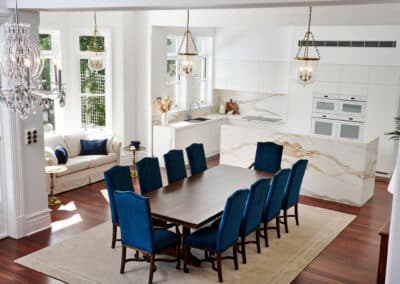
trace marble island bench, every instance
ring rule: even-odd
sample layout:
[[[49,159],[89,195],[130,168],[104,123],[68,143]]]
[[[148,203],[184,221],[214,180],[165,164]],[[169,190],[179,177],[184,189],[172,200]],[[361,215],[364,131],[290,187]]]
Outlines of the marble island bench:
[[[282,160],[282,168],[289,167],[300,158],[308,159],[309,163],[304,180],[301,194],[356,206],[361,206],[367,202],[374,192],[375,174],[379,138],[364,142],[355,142],[325,139],[311,136],[278,132],[265,127],[251,127],[232,125],[221,125],[220,152],[220,163],[243,167],[247,167],[253,162],[256,149],[256,142],[261,141],[272,141],[285,147]]]

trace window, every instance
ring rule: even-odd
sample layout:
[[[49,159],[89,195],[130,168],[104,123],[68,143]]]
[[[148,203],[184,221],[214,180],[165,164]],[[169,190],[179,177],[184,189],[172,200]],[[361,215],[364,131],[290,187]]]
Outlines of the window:
[[[198,56],[192,58],[193,62],[193,71],[191,76],[195,79],[192,89],[183,88],[182,85],[183,79],[179,71],[181,67],[179,57],[178,59],[177,52],[182,38],[181,36],[169,35],[166,40],[167,50],[166,68],[167,78],[166,86],[167,90],[166,93],[174,99],[174,105],[173,109],[178,110],[186,108],[183,104],[185,100],[184,97],[189,97],[189,93],[192,100],[198,102],[203,106],[211,104],[212,84],[211,68],[213,45],[213,37],[196,37],[196,44],[199,52]]]
[[[80,111],[81,123],[81,127],[87,129],[104,129],[107,124],[107,112],[108,110],[107,105],[111,95],[108,91],[109,80],[110,74],[106,58],[105,69],[95,73],[89,69],[88,64],[89,55],[87,51],[88,45],[93,37],[84,35],[85,36],[79,36],[79,50],[80,58],[79,56],[80,78],[80,99],[81,107]],[[103,36],[98,36],[97,40],[104,46],[106,38]]]
[[[60,54],[58,48],[59,44],[58,40],[59,40],[58,32],[53,31],[39,34],[39,44],[42,54],[43,65],[43,70],[41,76],[43,81],[42,84],[42,88],[47,91],[50,91],[55,78],[54,69],[56,62],[60,60]],[[55,131],[56,124],[55,123],[55,108],[53,100],[49,108],[43,110],[43,117],[44,131],[47,132]]]

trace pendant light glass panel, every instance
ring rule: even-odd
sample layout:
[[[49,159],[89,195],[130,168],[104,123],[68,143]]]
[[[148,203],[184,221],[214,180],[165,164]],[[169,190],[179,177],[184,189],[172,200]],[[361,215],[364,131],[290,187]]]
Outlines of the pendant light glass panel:
[[[98,36],[97,21],[97,16],[95,11],[94,14],[94,31],[92,39],[89,45],[88,46],[89,58],[88,63],[88,67],[91,71],[96,73],[105,69],[105,66],[104,61],[105,63],[104,45]]]
[[[181,63],[181,74],[185,76],[188,76],[192,74],[193,66],[193,57],[194,57],[198,55],[198,50],[195,43],[194,39],[189,29],[189,10],[187,10],[187,20],[186,29],[179,47],[177,55],[179,56]]]

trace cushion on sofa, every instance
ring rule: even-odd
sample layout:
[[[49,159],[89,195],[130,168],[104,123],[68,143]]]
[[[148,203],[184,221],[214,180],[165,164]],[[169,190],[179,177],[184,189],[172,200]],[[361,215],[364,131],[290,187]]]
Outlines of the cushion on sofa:
[[[62,145],[57,145],[54,151],[55,156],[57,157],[58,163],[59,164],[66,164],[68,160],[68,152],[66,148]]]
[[[118,161],[117,160],[117,154],[115,153],[110,153],[107,155],[97,155],[89,156],[92,158],[89,163],[91,168],[114,162]]]
[[[74,133],[76,134],[72,134],[64,135],[64,137],[65,143],[69,152],[69,154],[71,158],[74,157],[79,156],[81,149],[80,140],[82,139],[86,139],[87,137],[88,136],[84,133]]]
[[[76,156],[78,157],[70,158],[68,161],[65,165],[67,169],[67,170],[63,172],[56,175],[57,176],[62,176],[70,174],[75,172],[84,170],[89,168],[90,166],[90,159],[86,158],[90,156]]]
[[[46,165],[56,165],[58,164],[58,160],[55,154],[53,149],[49,147],[45,147],[45,155]]]
[[[95,140],[85,140],[81,139],[80,142],[81,148],[80,155],[107,155],[107,139]]]
[[[113,136],[107,139],[107,153],[112,153],[114,152],[113,145],[114,140],[114,136]]]

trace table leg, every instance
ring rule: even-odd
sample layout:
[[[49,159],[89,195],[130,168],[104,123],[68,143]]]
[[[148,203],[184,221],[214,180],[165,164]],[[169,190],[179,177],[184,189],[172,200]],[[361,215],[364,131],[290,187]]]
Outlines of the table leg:
[[[133,155],[133,164],[132,168],[133,168],[132,174],[132,178],[136,179],[137,178],[136,163],[136,151],[134,150],[132,151]]]
[[[53,206],[61,203],[61,200],[54,196],[54,186],[55,188],[54,181],[54,175],[52,172],[50,175],[50,196],[48,198],[48,206]]]
[[[189,252],[191,251],[189,250],[188,258],[188,262],[187,263],[191,265],[196,267],[200,267],[201,266],[201,262],[200,259],[199,259]],[[188,236],[190,235],[190,228],[188,227],[183,227],[183,240]],[[182,249],[181,251],[182,255],[181,256],[182,260],[184,258],[183,251]],[[183,244],[183,242],[181,243]],[[183,247],[183,245],[181,246]]]

